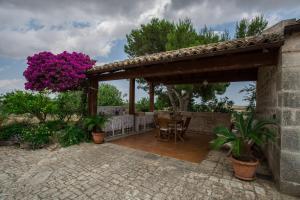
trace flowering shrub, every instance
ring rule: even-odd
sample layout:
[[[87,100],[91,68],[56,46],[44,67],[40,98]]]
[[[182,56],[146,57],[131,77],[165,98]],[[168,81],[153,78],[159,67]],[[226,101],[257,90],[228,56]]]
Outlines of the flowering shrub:
[[[27,58],[27,62],[28,66],[23,74],[27,81],[25,84],[25,89],[33,90],[37,91],[41,91],[46,89],[54,92],[58,92],[70,90],[74,90],[79,88],[81,83],[86,77],[85,71],[89,69],[95,64],[95,60],[91,60],[89,56],[84,54],[75,52],[71,53],[65,52],[55,55],[50,52],[41,52]]]

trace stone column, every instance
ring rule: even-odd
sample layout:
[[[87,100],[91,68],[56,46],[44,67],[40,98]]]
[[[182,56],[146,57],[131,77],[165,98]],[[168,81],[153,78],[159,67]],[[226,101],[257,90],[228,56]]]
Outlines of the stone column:
[[[278,83],[278,115],[280,122],[280,143],[281,141],[280,150],[280,165],[279,186],[281,191],[295,195],[300,195],[300,32],[295,31],[285,35],[285,42],[281,49],[281,53],[279,62]]]

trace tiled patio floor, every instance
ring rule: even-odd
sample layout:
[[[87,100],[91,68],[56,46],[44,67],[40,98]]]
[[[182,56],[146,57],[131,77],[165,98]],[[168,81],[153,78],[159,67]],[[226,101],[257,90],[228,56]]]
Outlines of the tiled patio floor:
[[[162,199],[232,199],[296,199],[279,193],[271,182],[259,179],[253,182],[243,182],[233,178],[230,166],[222,153],[214,151],[210,152],[205,160],[198,164],[157,155],[109,143],[98,145],[84,143],[78,146],[74,146],[53,151],[44,150],[28,151],[10,147],[0,147],[0,199],[26,199],[30,200],[41,199],[121,199],[140,199],[144,200],[151,199],[157,200]]]
[[[168,141],[158,141],[155,135],[158,130],[154,130],[144,133],[130,136],[119,139],[112,141],[112,143],[125,146],[132,148],[141,150],[157,154],[164,156],[167,156],[175,158],[192,162],[199,163],[204,159],[210,150],[209,146],[209,142],[213,136],[196,133],[187,133],[185,137],[185,142],[177,141],[176,144],[174,140]]]

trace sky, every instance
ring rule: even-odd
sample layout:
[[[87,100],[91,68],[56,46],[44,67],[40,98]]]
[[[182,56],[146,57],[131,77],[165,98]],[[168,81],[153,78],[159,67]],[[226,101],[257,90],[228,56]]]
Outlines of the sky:
[[[164,18],[173,21],[185,18],[190,18],[198,31],[205,25],[211,27],[216,31],[222,31],[226,28],[233,37],[236,22],[244,17],[250,19],[259,14],[263,14],[268,20],[270,26],[283,19],[300,18],[300,5],[299,0],[254,0],[250,1],[242,0],[121,0],[50,0],[0,0],[0,94],[17,89],[24,89],[23,71],[27,68],[26,57],[41,51],[50,51],[56,53],[64,51],[76,51],[85,53],[97,60],[97,65],[113,61],[126,59],[127,55],[123,52],[126,36],[132,29],[137,28],[142,24],[150,21],[152,17]],[[246,105],[242,100],[243,95],[237,92],[249,82],[231,83],[225,94],[238,105]],[[128,93],[129,82],[124,80],[109,82],[115,85],[124,93]],[[138,99],[146,95],[142,90],[136,90]]]

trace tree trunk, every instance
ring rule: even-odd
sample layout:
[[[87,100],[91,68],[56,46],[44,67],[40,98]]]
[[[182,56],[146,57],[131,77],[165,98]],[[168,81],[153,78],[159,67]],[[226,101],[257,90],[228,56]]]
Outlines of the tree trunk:
[[[174,86],[172,85],[167,85],[167,92],[171,103],[174,111],[187,111],[189,102],[190,102],[192,94],[191,93],[186,91],[186,93],[182,95],[176,91]],[[176,100],[179,100],[178,101],[179,105],[176,105]],[[176,99],[175,101],[174,97],[176,97]]]
[[[167,85],[166,84],[167,92],[168,96],[172,106],[174,112],[175,111],[177,110],[176,102],[172,93],[173,93],[173,87],[175,86]]]
[[[186,93],[186,94],[182,96],[179,98],[180,106],[180,111],[186,111],[188,110],[188,106],[191,99],[191,95],[190,93]]]

